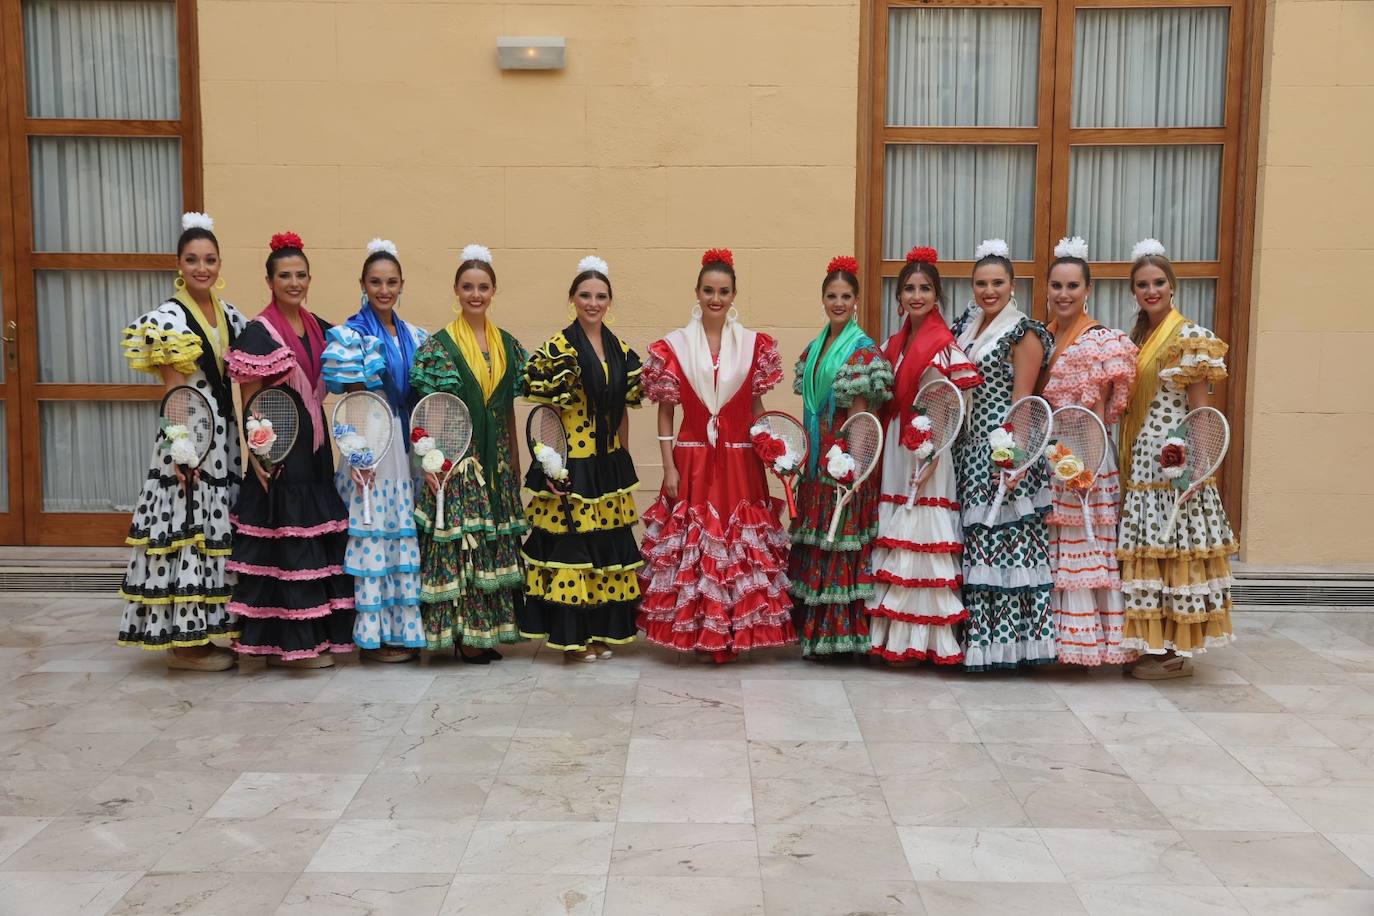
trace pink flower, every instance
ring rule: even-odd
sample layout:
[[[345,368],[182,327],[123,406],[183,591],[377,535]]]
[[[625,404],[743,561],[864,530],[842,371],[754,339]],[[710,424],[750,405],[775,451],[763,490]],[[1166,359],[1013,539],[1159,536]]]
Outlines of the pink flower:
[[[257,453],[267,452],[276,440],[276,434],[270,427],[258,426],[248,432],[248,443],[250,448]]]

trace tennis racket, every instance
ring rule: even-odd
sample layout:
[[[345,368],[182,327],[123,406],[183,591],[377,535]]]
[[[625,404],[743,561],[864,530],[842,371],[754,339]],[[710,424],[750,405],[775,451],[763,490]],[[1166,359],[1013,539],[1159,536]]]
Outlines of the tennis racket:
[[[917,458],[909,483],[909,494],[906,506],[908,510],[914,508],[918,495],[916,481],[929,465],[934,463],[950,448],[960,432],[964,416],[964,405],[963,398],[958,388],[945,378],[938,378],[922,386],[915,398],[914,405],[931,423],[931,443],[935,450],[925,459]]]
[[[367,472],[375,471],[389,451],[393,438],[393,415],[387,401],[375,393],[368,391],[355,391],[346,394],[337,402],[333,411],[331,428],[342,459],[351,469]],[[370,496],[373,474],[362,474],[363,523],[371,526]]]
[[[1164,534],[1165,543],[1172,539],[1183,504],[1198,492],[1219,468],[1229,447],[1230,435],[1229,423],[1221,412],[1211,407],[1201,407],[1187,413],[1180,425],[1185,443],[1185,475],[1187,479],[1187,486],[1175,501],[1175,506]]]
[[[836,484],[838,498],[827,536],[827,541],[833,542],[844,509],[855,492],[878,465],[882,453],[883,433],[881,424],[876,416],[867,412],[859,412],[849,417],[842,426],[838,438],[844,440],[848,452],[853,458],[855,467],[852,482]]]
[[[809,454],[809,442],[805,429],[795,417],[780,411],[766,411],[755,419],[753,427],[764,426],[770,435],[782,441],[786,447],[786,453],[795,457],[791,472],[784,473],[779,471],[771,461],[765,461],[765,466],[783,485],[790,518],[795,518],[797,514],[794,491],[790,480],[807,463]]]
[[[535,454],[537,446],[551,449],[558,457],[562,468],[567,469],[569,452],[568,442],[560,412],[550,405],[541,404],[534,407],[527,418],[526,433],[529,452],[536,462],[542,465]],[[564,513],[568,532],[575,533],[575,526],[567,494],[564,488],[568,479],[556,480],[549,478],[546,471],[545,476],[553,490],[559,493],[561,507]]]
[[[1106,468],[1108,451],[1108,437],[1104,424],[1094,412],[1078,405],[1069,405],[1053,411],[1051,426],[1051,438],[1064,446],[1071,454],[1082,462],[1085,471],[1091,472],[1094,483]],[[1090,508],[1092,485],[1084,489],[1070,490],[1077,493],[1081,503],[1083,526],[1087,540],[1090,544],[1095,541]]]
[[[199,469],[213,445],[215,438],[215,412],[206,397],[192,386],[180,385],[171,389],[165,394],[160,406],[160,447],[168,451],[174,463],[183,469],[184,487],[186,494],[186,528],[190,529],[194,523],[195,485]]]
[[[1015,447],[1021,452],[1020,457],[1011,468],[1001,469],[997,494],[985,520],[985,526],[992,527],[1009,489],[1011,482],[1019,477],[1033,464],[1044,457],[1044,452],[1049,439],[1052,413],[1048,403],[1038,396],[1027,396],[1012,404],[1005,422],[1011,425]]]
[[[420,427],[434,440],[435,446],[448,463],[448,469],[435,472],[440,484],[436,496],[435,531],[444,528],[445,491],[448,480],[467,452],[472,440],[472,427],[471,416],[465,402],[456,396],[445,392],[434,392],[422,398],[412,413],[411,428]],[[489,474],[495,469],[486,469]]]
[[[302,420],[301,409],[294,394],[284,387],[265,387],[256,392],[245,406],[245,438],[251,451],[268,475],[267,491],[295,446]],[[275,502],[268,497],[268,522],[270,527],[275,517]]]

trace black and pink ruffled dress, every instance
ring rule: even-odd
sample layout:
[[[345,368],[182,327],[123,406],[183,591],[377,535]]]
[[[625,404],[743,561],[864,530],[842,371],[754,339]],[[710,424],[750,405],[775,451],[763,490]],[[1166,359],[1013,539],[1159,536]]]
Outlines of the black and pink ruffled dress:
[[[229,609],[240,617],[242,633],[233,646],[239,653],[278,656],[290,660],[353,650],[354,578],[342,569],[348,541],[348,512],[335,487],[333,457],[327,435],[316,448],[312,429],[303,423],[295,445],[266,492],[245,457],[244,478],[231,518],[234,538],[228,569],[238,575]],[[264,386],[281,386],[298,399],[305,415],[313,414],[324,425],[324,413],[315,393],[322,390],[317,370],[300,366],[292,348],[284,344],[275,329],[260,319],[249,323],[227,355],[228,372],[236,382],[261,381]],[[310,386],[302,398],[298,387],[284,384],[299,367],[305,370]],[[319,367],[318,354],[312,354],[314,367]],[[320,320],[322,331],[331,326]]]

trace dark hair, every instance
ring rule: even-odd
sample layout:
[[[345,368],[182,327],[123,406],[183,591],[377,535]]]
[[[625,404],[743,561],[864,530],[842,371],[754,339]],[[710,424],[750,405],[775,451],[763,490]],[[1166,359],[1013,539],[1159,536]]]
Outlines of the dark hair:
[[[360,276],[360,282],[365,280],[369,268],[376,262],[385,260],[391,262],[395,265],[399,275],[403,278],[403,274],[400,262],[397,257],[388,251],[382,250],[377,250],[368,255],[363,263]]]
[[[900,295],[902,289],[913,274],[921,273],[929,280],[936,294],[936,305],[938,309],[944,302],[941,279],[938,270],[934,264],[917,260],[913,260],[905,263],[898,275],[894,297],[900,304]]]
[[[709,272],[719,272],[727,274],[730,278],[732,288],[738,291],[738,286],[735,271],[733,266],[725,261],[721,260],[713,260],[703,264],[699,272],[696,287],[699,291],[704,275]]]
[[[460,263],[455,271],[454,282],[455,287],[458,285],[461,275],[465,272],[471,269],[478,269],[483,271],[490,277],[493,288],[497,286],[497,281],[494,269],[490,262],[481,259],[471,258]]]
[[[1136,273],[1144,266],[1154,266],[1160,269],[1169,281],[1171,289],[1176,292],[1178,287],[1177,277],[1169,259],[1161,254],[1146,254],[1136,259],[1132,265],[1129,281],[1134,293],[1134,281]],[[1138,346],[1143,346],[1150,333],[1150,324],[1148,314],[1142,309],[1138,309],[1136,320],[1129,335],[1131,340]]]
[[[998,264],[1005,270],[1009,277],[1014,283],[1015,279],[1015,270],[1012,261],[1008,258],[1000,254],[990,253],[977,260],[974,265],[973,272],[977,272],[977,269],[988,264]]]
[[[213,245],[217,254],[219,250],[219,244],[217,238],[211,230],[196,225],[183,231],[178,239],[177,248],[177,255],[179,259],[188,244],[197,240],[207,240]]]
[[[823,295],[830,284],[837,279],[842,279],[850,286],[856,296],[860,295],[860,285],[857,276],[848,270],[840,269],[836,269],[827,273],[822,283],[821,290]]]
[[[1064,264],[1071,264],[1076,265],[1082,270],[1085,286],[1091,286],[1092,280],[1089,264],[1084,259],[1074,256],[1062,256],[1057,258],[1050,264],[1049,271],[1052,271],[1054,267]]]
[[[310,265],[309,260],[305,253],[300,247],[288,245],[271,251],[266,260],[266,275],[269,279],[273,274],[276,264],[280,261],[290,257],[298,257],[305,261],[308,272]]]
[[[591,269],[587,269],[577,274],[574,278],[570,286],[568,296],[570,300],[575,296],[578,288],[583,282],[589,279],[596,279],[602,281],[607,287],[608,294],[613,298],[613,290],[608,276],[597,270]]]

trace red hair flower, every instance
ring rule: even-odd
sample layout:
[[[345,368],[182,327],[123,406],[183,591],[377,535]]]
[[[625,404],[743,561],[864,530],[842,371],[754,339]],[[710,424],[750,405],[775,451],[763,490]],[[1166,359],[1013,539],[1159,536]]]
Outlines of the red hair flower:
[[[729,248],[710,248],[703,254],[701,262],[703,266],[718,262],[723,263],[732,268],[734,267],[734,259],[733,254]]]
[[[303,242],[300,236],[293,232],[288,232],[274,234],[271,238],[269,244],[270,249],[274,252],[285,248],[290,248],[303,249]]]
[[[938,263],[938,255],[935,248],[924,246],[916,246],[909,251],[905,259],[908,263],[913,262],[919,262],[934,265]]]
[[[849,256],[838,256],[832,259],[827,266],[827,273],[831,273],[841,271],[854,275],[859,273],[860,265],[856,258]]]

